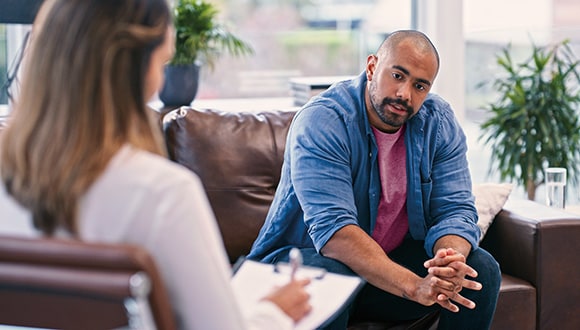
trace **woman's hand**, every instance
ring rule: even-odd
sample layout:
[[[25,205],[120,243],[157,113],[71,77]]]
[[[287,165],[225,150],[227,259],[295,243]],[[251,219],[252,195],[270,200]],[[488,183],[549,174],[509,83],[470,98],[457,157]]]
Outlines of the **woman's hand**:
[[[264,299],[272,302],[278,306],[281,310],[296,322],[300,320],[310,312],[312,308],[309,302],[310,298],[310,294],[306,291],[305,287],[310,283],[310,279],[296,279],[281,287],[277,288],[271,293],[267,295]]]

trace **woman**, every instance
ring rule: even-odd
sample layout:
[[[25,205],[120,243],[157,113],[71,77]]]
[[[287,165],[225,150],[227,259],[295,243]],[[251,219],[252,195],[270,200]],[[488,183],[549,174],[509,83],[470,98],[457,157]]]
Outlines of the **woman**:
[[[0,192],[0,231],[32,236],[38,233],[78,238],[88,241],[137,244],[145,247],[153,255],[166,282],[180,328],[195,329],[290,328],[310,310],[306,289],[309,280],[294,281],[272,293],[256,306],[255,313],[245,321],[241,315],[230,286],[231,271],[215,220],[199,179],[189,171],[165,159],[160,136],[150,117],[145,103],[162,85],[164,64],[173,55],[173,37],[169,10],[164,0],[46,0],[37,17],[25,62],[21,90],[13,114],[0,142],[0,170],[2,181]]]

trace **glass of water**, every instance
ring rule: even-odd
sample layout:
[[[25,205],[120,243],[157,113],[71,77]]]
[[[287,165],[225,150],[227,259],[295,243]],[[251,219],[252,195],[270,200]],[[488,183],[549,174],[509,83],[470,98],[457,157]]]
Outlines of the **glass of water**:
[[[550,167],[545,170],[546,198],[546,205],[557,208],[565,208],[565,198],[566,182],[567,178],[566,173],[566,169],[559,167]]]

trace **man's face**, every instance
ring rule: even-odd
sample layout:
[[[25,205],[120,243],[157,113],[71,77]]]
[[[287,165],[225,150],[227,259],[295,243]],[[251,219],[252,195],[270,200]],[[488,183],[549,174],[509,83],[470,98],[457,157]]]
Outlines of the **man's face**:
[[[430,90],[438,70],[436,55],[429,51],[420,51],[416,49],[411,41],[404,40],[395,47],[381,56],[370,55],[367,60],[367,91],[365,99],[371,124],[378,129],[385,132],[395,132],[410,118],[418,112]]]

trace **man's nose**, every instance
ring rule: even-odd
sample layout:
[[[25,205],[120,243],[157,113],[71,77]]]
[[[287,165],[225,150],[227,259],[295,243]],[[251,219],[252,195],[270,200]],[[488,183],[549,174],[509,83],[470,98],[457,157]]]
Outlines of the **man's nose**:
[[[401,99],[405,101],[410,101],[411,93],[411,84],[409,83],[403,83],[405,84],[401,84],[398,89],[396,94],[397,98]]]

